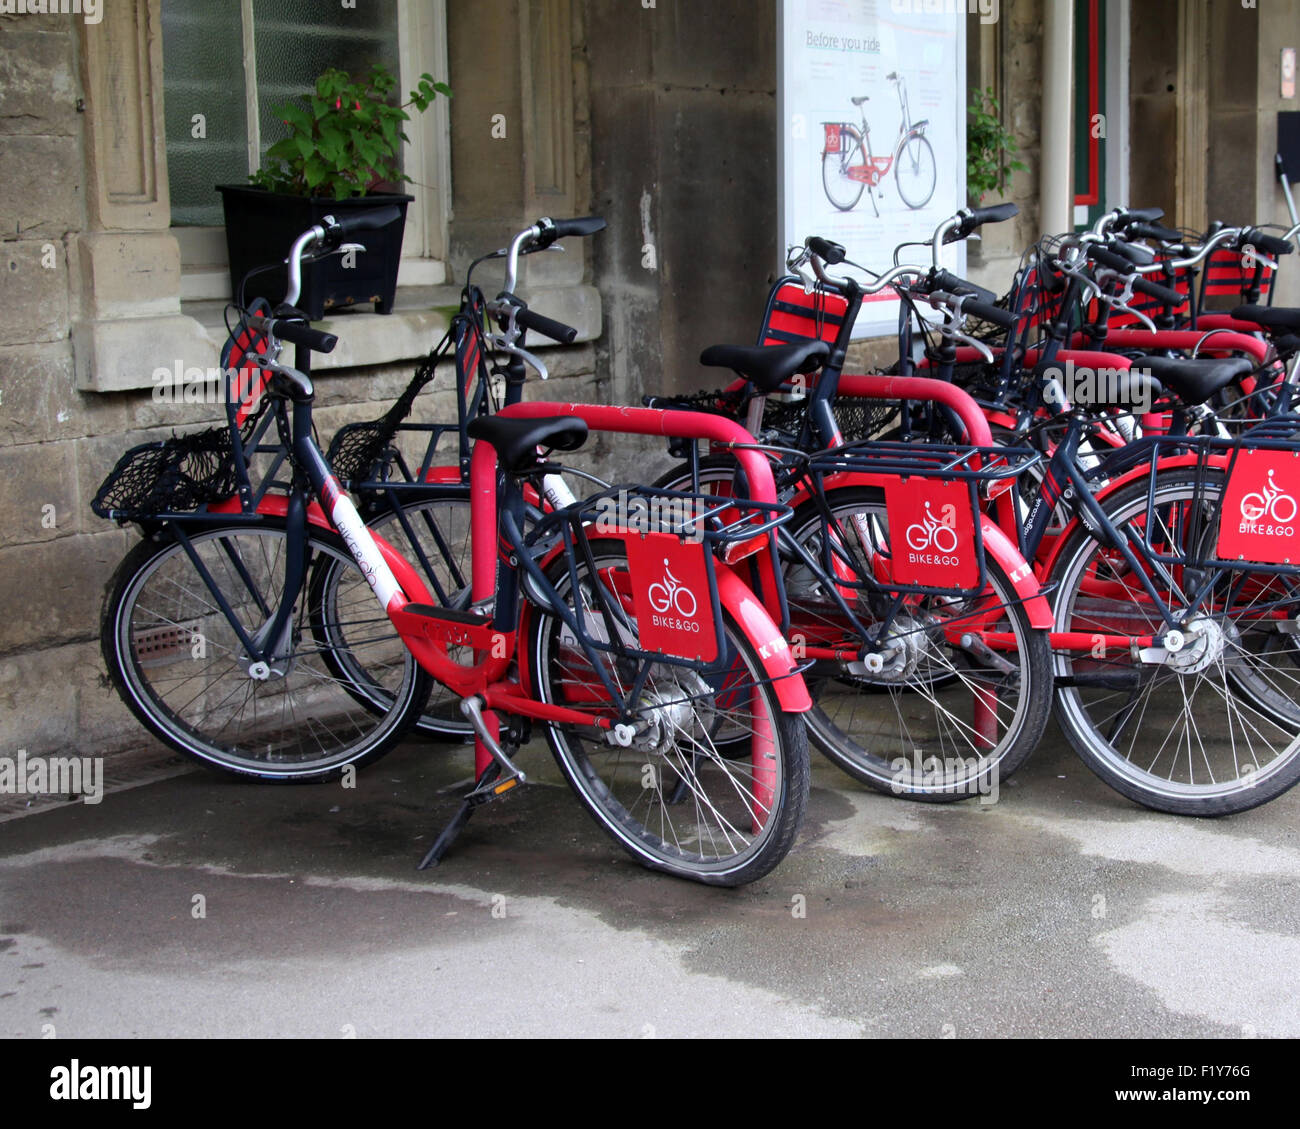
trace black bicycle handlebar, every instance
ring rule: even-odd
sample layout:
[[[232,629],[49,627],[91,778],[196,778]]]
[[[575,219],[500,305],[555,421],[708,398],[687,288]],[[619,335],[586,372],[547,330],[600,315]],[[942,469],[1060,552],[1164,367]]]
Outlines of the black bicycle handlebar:
[[[1007,202],[1001,204],[972,210],[970,214],[964,217],[944,238],[945,244],[966,238],[977,228],[986,223],[1003,222],[1019,214],[1019,207],[1013,203]]]
[[[829,265],[837,265],[845,260],[847,253],[845,248],[841,245],[825,238],[811,235],[804,243],[807,248]]]
[[[253,328],[287,342],[304,346],[316,352],[327,354],[333,351],[339,341],[337,335],[314,329],[300,321],[291,320],[281,317],[270,319],[253,316],[248,318],[248,322]]]
[[[557,220],[545,217],[539,220],[536,226],[542,230],[532,243],[533,249],[544,249],[560,239],[572,236],[590,236],[604,229],[607,225],[605,219],[599,216],[590,216]]]
[[[1014,328],[1016,319],[1014,315],[993,305],[962,295],[937,290],[931,292],[929,297],[937,303],[976,317],[1008,329]]]
[[[1014,203],[1007,202],[987,207],[974,209],[969,221],[972,227],[976,227],[985,223],[1002,222],[1015,217],[1019,214],[1019,207]]]
[[[1101,265],[1126,275],[1135,273],[1136,264],[1128,258],[1114,250],[1095,243],[1090,243],[1085,246],[1088,258]]]
[[[397,205],[389,205],[384,207],[369,210],[345,217],[341,219],[335,218],[335,224],[330,230],[330,234],[335,234],[341,239],[363,231],[380,229],[400,219],[403,212]]]
[[[578,335],[578,329],[535,312],[525,307],[520,307],[516,314],[516,323],[526,329],[536,332],[561,344],[572,344]]]
[[[986,302],[971,299],[965,302],[963,308],[965,312],[983,320],[1010,330],[1016,326],[1016,316],[1009,311],[1004,310]]]
[[[1177,308],[1183,305],[1187,301],[1186,296],[1174,289],[1152,282],[1145,278],[1138,277],[1133,280],[1133,290],[1156,300],[1166,307]]]
[[[928,280],[931,288],[960,295],[969,295],[977,300],[991,305],[996,303],[998,295],[942,269],[933,269]]]
[[[1126,231],[1129,237],[1150,239],[1169,244],[1181,244],[1186,241],[1182,233],[1158,224],[1142,223],[1136,223],[1126,227]]]
[[[1256,228],[1244,231],[1238,243],[1239,248],[1249,245],[1266,254],[1277,256],[1291,253],[1293,249],[1292,244],[1287,240],[1280,237],[1270,235]]]

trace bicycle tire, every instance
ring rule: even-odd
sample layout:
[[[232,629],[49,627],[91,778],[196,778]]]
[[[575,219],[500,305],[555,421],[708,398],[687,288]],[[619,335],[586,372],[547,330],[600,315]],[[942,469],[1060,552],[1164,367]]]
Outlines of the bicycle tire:
[[[937,167],[932,147],[927,138],[918,134],[906,138],[900,147],[894,162],[895,181],[900,197],[910,209],[916,210],[925,206],[933,196],[937,183]],[[909,197],[912,176],[919,190]],[[905,177],[905,162],[910,160],[912,168]],[[909,185],[905,189],[905,179]]]
[[[739,886],[766,875],[787,855],[797,835],[809,789],[808,748],[800,718],[783,712],[773,686],[761,676],[762,665],[754,645],[724,611],[728,665],[724,682],[687,667],[656,663],[645,683],[642,735],[628,749],[608,742],[593,729],[548,723],[548,740],[558,765],[586,809],[624,849],[646,867],[710,885]],[[541,701],[557,704],[589,699],[593,674],[586,658],[557,616],[534,606],[526,650],[535,691]],[[627,567],[622,541],[591,538],[595,576],[581,565],[575,584],[561,561],[552,566],[551,578],[565,603],[589,616],[594,588]],[[761,753],[771,778],[760,781],[749,756],[736,752],[734,733],[742,727],[768,749]],[[629,611],[624,627],[634,644],[637,629]],[[618,681],[618,657],[610,654],[609,668]],[[725,744],[713,738],[725,728],[729,736]]]
[[[839,211],[850,211],[858,204],[866,187],[865,182],[851,179],[846,171],[852,167],[866,165],[862,139],[853,138],[847,153],[824,153],[822,159],[822,177],[824,190],[829,202]]]
[[[1221,608],[1199,619],[1209,623],[1188,639],[1186,668],[1135,661],[1129,648],[1085,654],[1057,651],[1052,659],[1057,679],[1056,716],[1070,743],[1093,772],[1127,798],[1152,809],[1177,814],[1216,816],[1248,810],[1289,790],[1300,778],[1300,655],[1293,637],[1268,628],[1279,621],[1257,619],[1265,603],[1293,619],[1300,610],[1300,581],[1254,572],[1246,565],[1227,574],[1249,600],[1231,604],[1229,584],[1215,591],[1226,595]],[[1063,547],[1048,579],[1057,582],[1056,629],[1104,633],[1108,625],[1120,625],[1123,634],[1147,634],[1164,629],[1150,600],[1123,561],[1080,528]],[[1225,477],[1217,470],[1198,494],[1191,470],[1161,472],[1153,495],[1160,525],[1145,534],[1171,540],[1196,524],[1188,520],[1197,504],[1203,506],[1201,536],[1214,537]],[[1117,527],[1146,520],[1148,482],[1133,483],[1104,501],[1106,514]],[[1185,598],[1162,583],[1161,594],[1175,611],[1188,611]],[[1162,739],[1152,728],[1169,725]]]
[[[1050,653],[1045,631],[1035,630],[1004,569],[991,554],[986,554],[987,585],[984,592],[967,600],[920,596],[897,623],[900,658],[895,671],[874,676],[851,670],[848,663],[824,661],[805,676],[815,706],[805,717],[814,746],[854,779],[887,794],[925,802],[945,802],[990,794],[1023,763],[1040,741],[1051,709]],[[785,574],[792,646],[799,635],[805,645],[856,647],[862,645],[824,590],[825,582],[800,563],[787,559]],[[887,536],[888,526],[883,491],[863,486],[827,490],[834,536],[842,547],[858,543],[853,520],[861,515]],[[985,629],[1012,632],[1017,647],[997,653],[1006,670],[949,640],[978,610]],[[790,525],[790,536],[815,556],[828,524],[814,504],[801,505]],[[874,619],[863,593],[847,601],[868,630]],[[858,549],[859,567],[870,575]]]
[[[385,709],[359,705],[349,686],[337,680],[304,626],[312,610],[305,580],[288,625],[293,649],[264,679],[253,678],[239,638],[178,540],[143,541],[126,556],[109,582],[101,618],[101,649],[116,691],[142,724],[168,746],[219,771],[267,782],[316,781],[337,777],[346,767],[368,764],[392,749],[419,715],[432,683],[397,637],[338,535],[312,527],[308,532],[309,559],[328,557],[351,566],[353,583],[340,590],[333,611],[348,615],[358,632],[351,646],[369,650],[367,668],[378,670],[381,656],[406,658],[388,662],[390,699]],[[286,526],[282,518],[267,517],[256,525],[224,526],[192,533],[191,544],[249,637],[268,626],[282,590]]]

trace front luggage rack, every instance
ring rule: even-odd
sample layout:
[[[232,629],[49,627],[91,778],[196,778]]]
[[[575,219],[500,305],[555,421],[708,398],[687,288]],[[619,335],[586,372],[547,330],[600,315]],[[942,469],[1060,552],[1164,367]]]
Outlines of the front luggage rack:
[[[193,512],[203,505],[224,501],[236,493],[239,483],[229,428],[220,427],[141,445],[126,451],[101,485],[90,507],[98,517],[124,522],[155,518],[165,514]]]

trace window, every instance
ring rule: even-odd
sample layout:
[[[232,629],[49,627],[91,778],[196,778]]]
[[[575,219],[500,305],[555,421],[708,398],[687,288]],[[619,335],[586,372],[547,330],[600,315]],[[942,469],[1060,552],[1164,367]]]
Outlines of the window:
[[[445,80],[445,20],[442,0],[357,0],[354,6],[310,0],[162,0],[165,126],[172,228],[180,243],[185,271],[182,298],[223,298],[228,288],[221,202],[214,185],[243,182],[261,163],[267,148],[285,133],[274,109],[310,89],[318,72],[333,65],[357,74],[380,62],[399,76],[403,97],[423,70]],[[435,283],[442,280],[449,162],[446,108],[438,99],[425,115],[411,121],[402,166],[414,182],[406,187],[417,199],[409,211],[401,282]]]

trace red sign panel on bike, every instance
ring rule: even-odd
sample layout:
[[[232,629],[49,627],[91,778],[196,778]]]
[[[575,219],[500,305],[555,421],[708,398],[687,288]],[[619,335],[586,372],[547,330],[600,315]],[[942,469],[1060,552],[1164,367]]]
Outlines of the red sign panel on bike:
[[[885,493],[890,533],[889,545],[892,561],[892,579],[899,584],[947,588],[972,588],[978,583],[979,570],[974,528],[974,519],[968,483],[913,476],[891,484]]]
[[[625,537],[635,612],[637,618],[640,649],[684,658],[711,661],[717,658],[716,630],[711,605],[706,549],[702,542],[683,542],[674,534],[650,533],[643,536],[630,534]]]
[[[1223,498],[1217,552],[1222,559],[1274,564],[1300,563],[1300,523],[1297,519],[1300,494],[1300,459],[1288,451],[1264,450],[1242,450],[1233,464]]]
[[[841,149],[841,137],[842,133],[840,123],[826,122],[824,126],[825,132],[825,153],[838,153]]]

